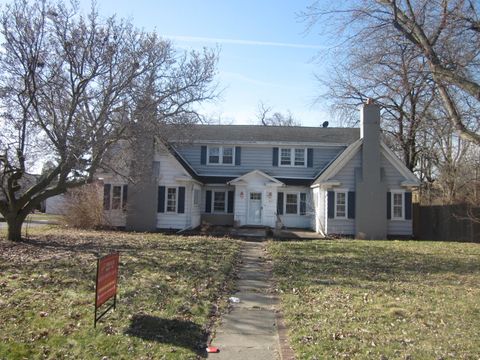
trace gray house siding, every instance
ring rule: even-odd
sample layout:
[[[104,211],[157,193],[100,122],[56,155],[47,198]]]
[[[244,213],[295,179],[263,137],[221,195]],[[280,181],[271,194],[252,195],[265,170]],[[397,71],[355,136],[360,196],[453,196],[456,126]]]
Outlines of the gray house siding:
[[[355,191],[355,168],[361,167],[361,152],[359,152],[332,178],[341,182],[339,188],[348,191]],[[353,235],[355,232],[355,219],[344,219],[326,218],[326,227],[327,233],[332,234],[336,234]],[[329,214],[326,208],[325,210],[325,214]],[[325,206],[327,206],[327,201],[325,201]]]
[[[196,145],[179,145],[176,148],[180,155],[196,170],[199,175],[236,176],[240,176],[253,170],[260,169],[269,175],[277,177],[308,178],[313,178],[334,158],[346,148],[342,146],[320,147],[303,146],[299,145],[297,147],[313,148],[313,167],[299,167],[273,166],[273,148],[282,146],[259,146],[245,145],[241,146],[241,165],[201,165],[201,144]],[[239,146],[239,144],[225,144],[225,146]]]
[[[361,168],[361,150],[331,179],[337,180],[341,182],[340,188],[349,191],[355,191],[355,168]],[[384,170],[383,172],[388,191],[397,189],[400,190],[401,188],[400,184],[405,178],[382,154],[381,159],[381,165]],[[327,233],[334,234],[347,234],[351,235],[355,234],[355,219],[338,219],[326,218],[327,228]],[[412,234],[412,220],[387,220],[387,233],[390,235],[398,235],[407,236]],[[386,205],[385,203],[385,215],[386,213]]]
[[[387,186],[388,191],[401,189],[400,183],[405,179],[394,166],[383,156],[382,157],[381,162],[384,169],[385,179]],[[412,235],[412,220],[387,220],[387,231],[388,235],[393,235],[408,236]]]

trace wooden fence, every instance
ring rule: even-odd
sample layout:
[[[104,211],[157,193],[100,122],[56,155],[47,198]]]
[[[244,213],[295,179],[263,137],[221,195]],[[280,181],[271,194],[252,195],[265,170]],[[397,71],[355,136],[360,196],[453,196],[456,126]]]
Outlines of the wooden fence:
[[[470,209],[465,205],[426,205],[413,204],[413,231],[415,239],[428,240],[453,241],[480,242],[480,207]],[[472,220],[472,214],[478,220],[476,221]]]

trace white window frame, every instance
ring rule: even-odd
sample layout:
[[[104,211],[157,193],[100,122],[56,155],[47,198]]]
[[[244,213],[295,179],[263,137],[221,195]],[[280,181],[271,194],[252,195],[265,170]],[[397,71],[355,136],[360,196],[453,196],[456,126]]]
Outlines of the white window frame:
[[[231,166],[235,166],[235,146],[215,146],[211,145],[213,146],[207,146],[207,165],[216,165]],[[210,150],[213,148],[218,148],[219,150],[219,161],[218,163],[214,163],[210,162]],[[232,163],[225,163],[223,162],[223,158],[224,148],[231,148],[232,150]]]
[[[309,196],[308,195],[308,191],[291,191],[289,192],[284,192],[283,217],[284,216],[306,216],[308,212],[307,207],[308,209],[308,200]],[[287,213],[286,208],[287,210],[287,195],[296,195],[297,199],[297,212],[295,213]],[[300,214],[300,202],[301,202],[300,198],[302,193],[305,193],[305,214],[303,215]]]
[[[222,191],[212,190],[212,194],[211,205],[212,206],[211,210],[212,210],[211,212],[215,214],[223,214],[227,213],[227,209],[228,203],[227,205],[228,200],[228,196],[227,191]],[[217,210],[215,210],[215,193],[224,193],[225,198],[224,203],[224,209],[223,211]]]
[[[401,221],[405,220],[405,190],[396,189],[389,192],[391,192],[391,196],[390,203],[391,207],[390,212],[391,210],[391,216],[390,220],[397,221]],[[402,202],[401,205],[402,216],[400,217],[395,216],[394,211],[395,206],[394,204],[394,200],[395,194],[401,195]]]
[[[165,188],[165,212],[168,213],[174,213],[176,214],[178,210],[178,187],[171,187],[171,186]],[[175,189],[175,210],[173,211],[169,211],[168,208],[168,190],[171,189]]]
[[[291,147],[293,148],[285,147],[280,147],[278,153],[278,165],[281,167],[297,167],[302,168],[307,167],[307,152],[308,152],[307,148],[299,148]],[[303,150],[304,152],[304,164],[302,165],[295,165],[295,154],[296,150]],[[289,149],[290,151],[290,163],[288,164],[282,164],[281,159],[282,149]]]
[[[195,188],[193,189],[192,200],[193,206],[198,207],[200,205],[200,201],[201,193],[200,189],[195,189]]]
[[[126,211],[126,205],[128,205],[124,203],[124,186],[127,184],[121,184],[105,183],[105,185],[110,185],[109,198],[109,209],[103,211]],[[114,210],[112,206],[113,204],[113,191],[114,187],[120,187],[120,208],[115,209]]]
[[[334,218],[337,219],[347,219],[348,217],[348,189],[338,189],[334,191],[335,196],[334,207]],[[340,193],[344,194],[345,198],[345,215],[343,216],[338,216],[337,213],[337,208],[338,204],[337,199],[337,194],[338,194]]]
[[[299,192],[285,192],[285,197],[284,202],[285,200],[284,209],[284,214],[287,215],[299,215]],[[296,197],[296,212],[294,213],[287,213],[287,201],[288,195],[295,195]]]

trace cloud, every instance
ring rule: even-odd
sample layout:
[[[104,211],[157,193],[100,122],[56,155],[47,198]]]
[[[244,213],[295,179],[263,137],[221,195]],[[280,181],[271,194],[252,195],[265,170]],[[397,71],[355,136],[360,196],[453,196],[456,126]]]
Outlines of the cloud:
[[[256,46],[284,47],[289,48],[317,49],[318,50],[323,49],[327,49],[328,47],[320,45],[305,44],[291,43],[280,42],[262,41],[253,40],[235,39],[221,38],[199,37],[191,36],[169,35],[162,35],[166,38],[178,41],[197,43],[205,43],[226,44]]]

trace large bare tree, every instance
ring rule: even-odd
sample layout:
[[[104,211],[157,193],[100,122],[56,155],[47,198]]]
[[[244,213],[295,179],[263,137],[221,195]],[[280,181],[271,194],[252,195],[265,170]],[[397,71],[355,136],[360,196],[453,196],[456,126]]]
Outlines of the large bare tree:
[[[102,19],[94,8],[86,15],[82,15],[76,4],[51,3],[44,1],[16,0],[3,8],[0,14],[0,30],[3,40],[0,56],[0,104],[2,115],[0,126],[0,212],[8,222],[8,240],[21,239],[21,226],[26,216],[45,199],[64,192],[68,189],[94,180],[94,175],[110,148],[129,134],[132,124],[143,119],[137,114],[143,108],[139,105],[147,83],[156,111],[153,120],[161,124],[196,119],[195,104],[215,96],[213,83],[217,59],[217,52],[208,50],[186,54],[177,53],[170,42],[162,39],[156,33],[147,33],[134,28],[130,22],[113,17]],[[27,171],[36,164],[49,160],[49,166],[38,181],[32,181]]]
[[[442,103],[448,114],[448,119],[461,137],[480,146],[479,120],[463,116],[466,106],[478,109],[480,102],[480,78],[479,73],[480,27],[478,3],[472,0],[362,0],[354,2],[339,1],[334,4],[316,1],[303,14],[311,27],[320,22],[324,29],[335,30],[335,34],[342,39],[342,49],[358,42],[367,45],[370,39],[374,39],[380,34],[391,34],[391,38],[385,38],[386,44],[392,46],[399,42],[397,35],[401,35],[401,41],[413,45],[425,62],[426,68],[433,81]]]

